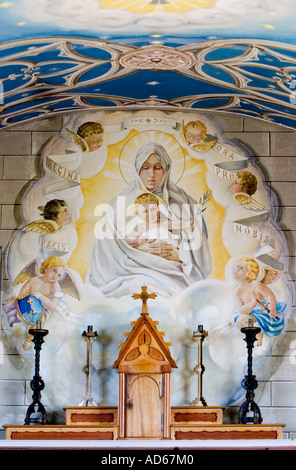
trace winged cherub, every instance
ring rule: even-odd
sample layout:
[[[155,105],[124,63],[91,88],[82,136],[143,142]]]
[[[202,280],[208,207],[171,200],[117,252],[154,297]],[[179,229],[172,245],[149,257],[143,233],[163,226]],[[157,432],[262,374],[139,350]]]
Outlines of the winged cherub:
[[[276,336],[280,334],[284,327],[284,318],[281,314],[286,306],[284,302],[277,302],[275,295],[267,285],[276,281],[284,272],[265,266],[263,268],[261,278],[259,275],[260,267],[255,259],[246,257],[241,257],[234,274],[238,284],[234,292],[234,298],[235,308],[234,319],[239,329],[248,326],[249,320],[257,322],[262,331],[257,336],[258,346],[262,346],[263,335],[272,336]]]
[[[55,256],[51,256],[42,262],[38,273],[37,260],[32,261],[22,270],[14,281],[13,285],[23,284],[17,297],[11,297],[5,301],[9,303],[4,306],[4,311],[7,315],[10,326],[19,321],[20,318],[30,325],[28,329],[35,328],[38,326],[42,327],[45,321],[49,316],[49,312],[61,306],[61,298],[64,294],[68,294],[79,300],[80,298],[78,291],[70,275],[67,271],[67,265],[61,257]],[[39,300],[44,308],[38,322],[32,321],[30,317],[21,311],[18,301],[25,298],[29,298],[27,302],[31,302],[34,298]],[[24,350],[29,349],[33,337],[27,332],[26,340],[23,345]]]
[[[22,229],[22,231],[27,232],[36,232],[42,235],[50,233],[55,233],[63,227],[71,222],[71,214],[65,201],[61,199],[53,199],[48,201],[45,206],[39,206],[38,209],[42,211],[41,215],[43,218],[34,221],[26,225]]]
[[[66,131],[69,136],[71,140],[74,144],[79,146],[83,152],[91,152],[100,148],[103,142],[103,138],[104,128],[100,123],[96,122],[84,122],[78,129],[76,133],[66,128]]]
[[[264,205],[257,201],[252,197],[255,193],[257,189],[257,179],[255,175],[248,171],[241,171],[236,174],[235,179],[231,182],[230,187],[230,191],[232,192],[236,202],[246,209],[255,212],[261,211],[264,209]]]
[[[190,121],[185,125],[183,120],[180,129],[181,136],[186,143],[186,144],[191,146],[195,150],[203,152],[208,152],[214,145],[217,141],[217,137],[208,134],[206,125],[201,121],[198,120],[194,121]]]

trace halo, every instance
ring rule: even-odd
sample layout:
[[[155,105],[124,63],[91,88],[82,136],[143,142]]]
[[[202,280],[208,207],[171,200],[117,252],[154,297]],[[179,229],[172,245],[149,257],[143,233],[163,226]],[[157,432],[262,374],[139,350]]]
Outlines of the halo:
[[[123,146],[119,155],[119,171],[124,181],[128,184],[133,176],[134,172],[134,163],[135,157],[139,149],[149,143],[154,142],[163,146],[167,151],[172,161],[171,178],[177,184],[181,179],[184,173],[186,164],[185,151],[176,138],[172,134],[157,130],[151,130],[145,131],[138,132],[129,138]]]

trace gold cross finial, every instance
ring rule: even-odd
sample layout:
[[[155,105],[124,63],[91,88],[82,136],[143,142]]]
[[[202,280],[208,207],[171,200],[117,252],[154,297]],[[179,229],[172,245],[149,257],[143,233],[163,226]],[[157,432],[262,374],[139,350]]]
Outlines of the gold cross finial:
[[[154,293],[151,294],[147,293],[147,286],[143,286],[141,287],[142,291],[141,294],[133,294],[132,298],[133,297],[135,299],[141,299],[142,301],[142,310],[141,314],[148,314],[147,302],[149,298],[155,299],[158,296]]]

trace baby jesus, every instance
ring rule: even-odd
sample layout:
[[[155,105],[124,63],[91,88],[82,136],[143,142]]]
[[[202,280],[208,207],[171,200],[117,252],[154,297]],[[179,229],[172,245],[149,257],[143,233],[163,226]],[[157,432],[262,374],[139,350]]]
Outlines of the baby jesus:
[[[236,279],[239,283],[234,292],[234,301],[236,310],[234,320],[240,330],[243,327],[247,327],[250,319],[257,322],[262,331],[257,335],[257,345],[261,347],[264,333],[268,336],[275,336],[281,333],[284,326],[284,318],[277,315],[285,309],[285,303],[277,302],[275,296],[271,289],[263,282],[258,280],[259,266],[257,262],[252,258],[242,257],[234,273]]]
[[[141,250],[141,245],[151,243],[156,240],[161,240],[161,249],[150,250],[150,253],[158,255],[170,260],[181,262],[178,255],[179,237],[174,231],[190,228],[194,228],[197,223],[193,220],[178,220],[160,219],[159,199],[154,194],[150,193],[141,194],[135,201],[136,213],[139,218],[139,222],[125,238],[126,243],[135,248]]]

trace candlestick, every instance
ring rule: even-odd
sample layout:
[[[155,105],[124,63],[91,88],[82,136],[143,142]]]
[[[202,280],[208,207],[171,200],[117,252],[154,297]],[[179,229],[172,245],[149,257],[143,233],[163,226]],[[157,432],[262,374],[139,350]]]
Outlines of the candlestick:
[[[33,328],[28,331],[33,337],[32,342],[34,343],[35,355],[35,374],[30,382],[30,386],[33,391],[33,396],[32,394],[33,401],[29,406],[27,411],[25,420],[25,424],[47,424],[47,415],[44,407],[40,400],[41,398],[41,391],[44,389],[45,385],[40,375],[40,355],[41,347],[44,342],[44,336],[48,335],[48,330],[38,328],[34,329]],[[31,417],[31,415],[35,414],[38,413],[42,416]]]
[[[198,341],[198,365],[194,368],[194,372],[198,375],[198,395],[195,399],[191,404],[193,406],[197,406],[201,405],[203,406],[207,406],[207,403],[203,396],[203,390],[202,392],[203,384],[203,374],[205,370],[203,363],[203,354],[202,345],[204,340],[209,334],[203,329],[203,325],[198,325],[198,328],[196,332],[193,332],[193,339]]]
[[[97,331],[93,332],[93,326],[89,324],[87,331],[82,332],[82,336],[87,343],[87,361],[86,365],[82,369],[86,376],[86,395],[84,399],[79,403],[79,406],[97,406],[97,404],[91,396],[91,377],[92,373],[95,369],[92,363],[92,343],[98,337]]]
[[[247,374],[241,383],[242,387],[246,390],[246,398],[245,402],[241,406],[239,411],[239,415],[238,422],[241,424],[245,424],[249,423],[258,424],[262,423],[263,420],[261,414],[259,406],[255,403],[254,399],[255,395],[254,390],[257,388],[258,384],[256,377],[252,372],[252,351],[256,337],[261,330],[261,328],[252,326],[254,321],[250,320],[248,326],[248,327],[241,328],[241,332],[245,334],[244,340],[247,344],[248,356],[248,367]]]

